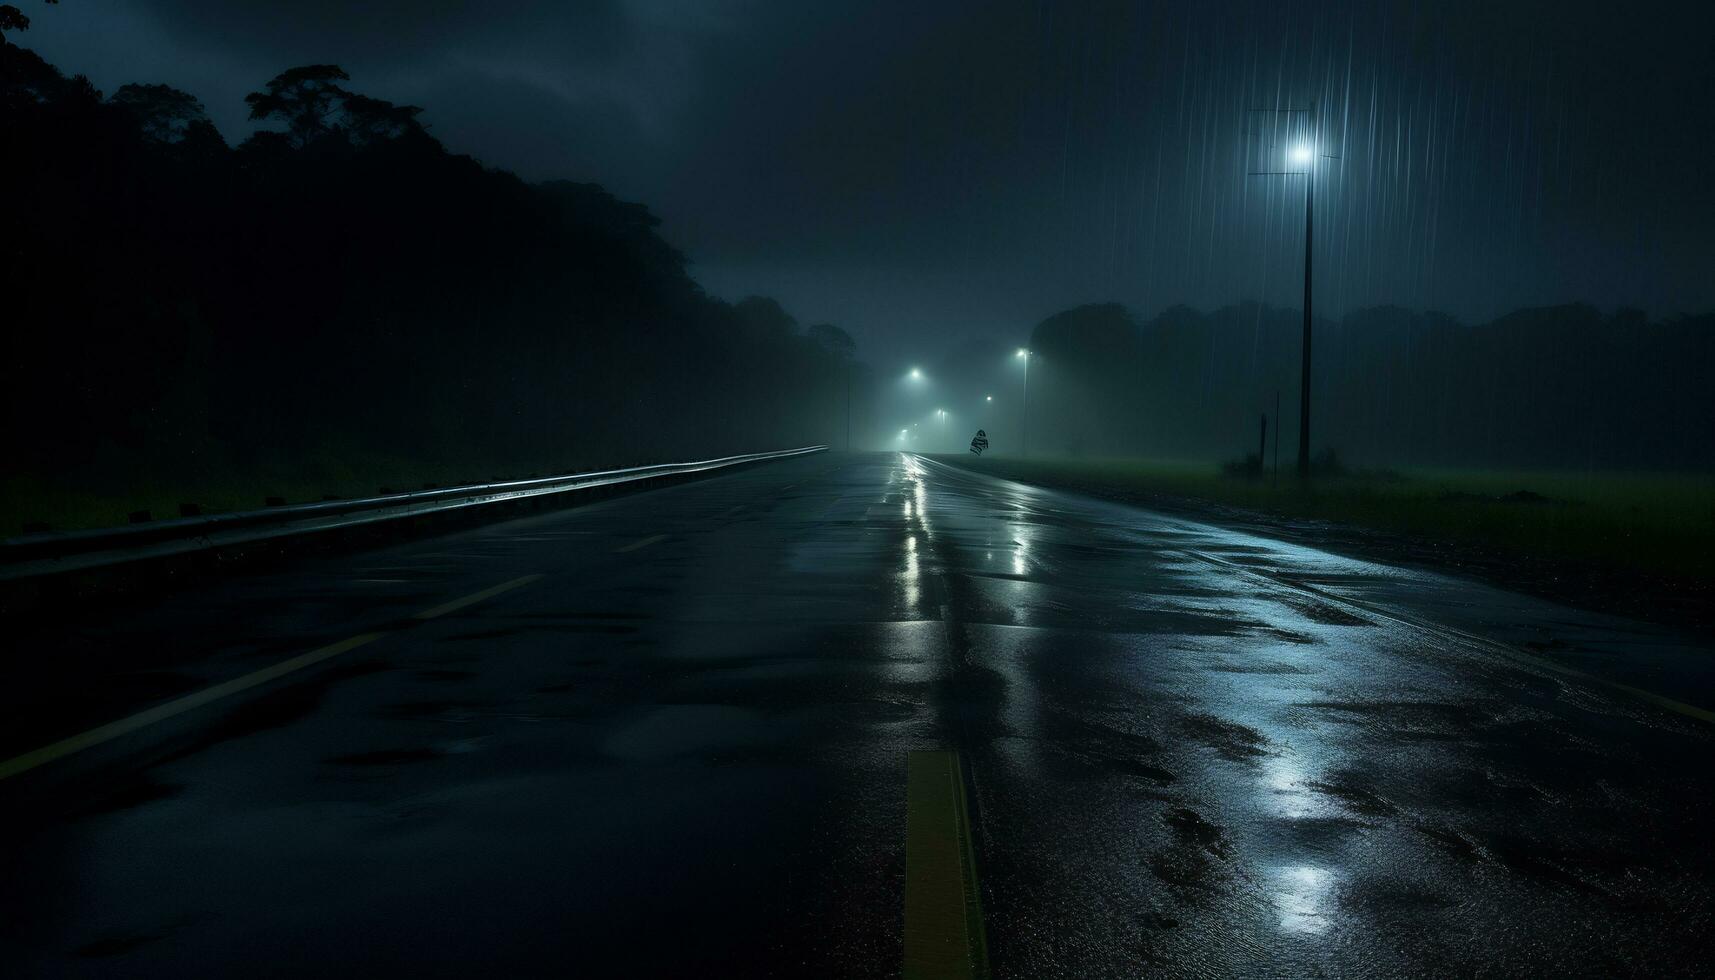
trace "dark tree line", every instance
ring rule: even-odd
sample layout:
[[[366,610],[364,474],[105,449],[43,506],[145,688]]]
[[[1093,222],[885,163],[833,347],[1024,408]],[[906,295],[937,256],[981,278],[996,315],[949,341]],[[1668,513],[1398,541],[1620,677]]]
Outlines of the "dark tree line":
[[[1317,322],[1313,391],[1316,453],[1332,448],[1348,461],[1369,467],[1406,464],[1707,470],[1715,465],[1715,397],[1715,315],[1675,316],[1654,323],[1638,310],[1605,313],[1584,304],[1522,310],[1483,324],[1466,324],[1444,315],[1383,306]],[[1141,323],[1120,305],[1083,306],[1045,319],[1033,333],[1032,408],[1043,451],[1190,457],[1217,454],[1231,458],[1256,450],[1259,418],[1281,393],[1285,468],[1296,451],[1300,313],[1244,303],[1205,314],[1179,306]]]
[[[846,378],[862,374],[850,336],[827,324],[804,331],[771,300],[723,303],[703,294],[644,206],[619,201],[596,185],[559,181],[533,185],[445,149],[418,122],[419,110],[359,94],[339,67],[315,64],[285,71],[247,98],[253,118],[271,126],[230,147],[193,96],[162,85],[125,85],[106,99],[82,76],[67,78],[28,49],[0,42],[0,185],[5,187],[2,292],[8,349],[1,378],[9,466],[47,475],[143,466],[162,472],[214,456],[240,467],[325,454],[471,462],[472,467],[533,469],[837,442],[844,434]]]

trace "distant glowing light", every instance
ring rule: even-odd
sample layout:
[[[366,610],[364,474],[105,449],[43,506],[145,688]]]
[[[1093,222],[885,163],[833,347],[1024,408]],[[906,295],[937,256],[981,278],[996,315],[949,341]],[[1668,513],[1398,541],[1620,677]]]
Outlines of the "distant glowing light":
[[[1029,354],[1028,350],[1024,348],[1019,348],[1016,353],[1016,357],[1021,358],[1027,358]]]
[[[1312,147],[1308,145],[1299,145],[1291,150],[1289,154],[1289,159],[1291,163],[1298,165],[1309,165],[1312,161],[1314,157],[1314,152]]]
[[[990,395],[989,396],[985,396],[985,401],[991,402],[993,401],[993,397],[994,396]]]
[[[910,371],[910,377],[914,380],[921,380],[922,376],[920,369],[916,368],[912,368]]]

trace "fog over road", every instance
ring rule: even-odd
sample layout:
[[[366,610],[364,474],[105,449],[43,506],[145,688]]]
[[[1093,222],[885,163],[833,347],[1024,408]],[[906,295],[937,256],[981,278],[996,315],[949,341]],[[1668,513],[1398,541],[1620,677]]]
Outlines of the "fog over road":
[[[6,837],[0,848],[0,972],[9,976],[368,975],[898,975],[905,953],[909,752],[958,752],[988,955],[995,976],[1692,974],[1711,954],[1715,780],[1710,774],[1715,673],[1696,641],[1421,571],[1397,569],[893,454],[820,455],[361,554],[313,558],[153,602],[44,625],[12,646],[16,682],[0,693],[0,760],[332,645],[320,660],[0,781]]]

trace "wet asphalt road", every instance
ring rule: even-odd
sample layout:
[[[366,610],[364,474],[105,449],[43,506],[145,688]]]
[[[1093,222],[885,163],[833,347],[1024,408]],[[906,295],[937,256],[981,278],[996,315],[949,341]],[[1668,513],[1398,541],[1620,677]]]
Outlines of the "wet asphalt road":
[[[1630,974],[1698,973],[1711,955],[1712,726],[1552,663],[1707,708],[1715,701],[1708,651],[1669,635],[1426,573],[1379,566],[1086,498],[1012,484],[896,454],[818,456],[363,554],[324,558],[9,636],[0,759],[358,634],[384,635],[323,662],[0,783],[6,838],[0,848],[0,975],[17,976],[898,975],[902,954],[907,752],[957,748],[967,769],[976,860],[993,971],[1000,977]],[[513,585],[456,610],[446,602]]]

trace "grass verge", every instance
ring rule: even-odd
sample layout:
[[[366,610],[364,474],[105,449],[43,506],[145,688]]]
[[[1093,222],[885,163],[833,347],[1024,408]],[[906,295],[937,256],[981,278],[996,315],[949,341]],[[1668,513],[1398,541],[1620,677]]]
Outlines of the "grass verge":
[[[1402,555],[1484,572],[1514,586],[1641,615],[1636,602],[1604,603],[1601,592],[1641,594],[1655,589],[1665,605],[1703,607],[1691,618],[1707,620],[1710,591],[1715,590],[1715,476],[1462,470],[1420,470],[1314,478],[1229,476],[1216,463],[1122,459],[1017,459],[947,455],[932,458],[1010,479],[1169,509],[1225,512],[1227,517],[1270,524],[1298,538],[1341,543],[1352,538],[1341,531],[1375,532],[1429,546],[1392,549]],[[1371,533],[1368,551],[1389,548]]]

